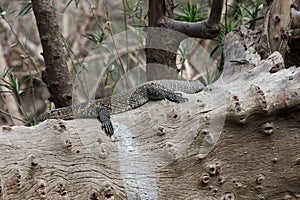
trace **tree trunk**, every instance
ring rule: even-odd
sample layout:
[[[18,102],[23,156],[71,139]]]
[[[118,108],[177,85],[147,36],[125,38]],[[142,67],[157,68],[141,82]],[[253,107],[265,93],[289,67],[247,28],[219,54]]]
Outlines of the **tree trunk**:
[[[149,0],[149,12],[148,21],[149,27],[147,31],[146,58],[147,63],[146,68],[147,80],[174,79],[178,79],[178,73],[176,65],[176,58],[177,50],[182,39],[181,37],[177,36],[178,34],[164,29],[154,28],[150,27],[157,27],[160,18],[166,15],[172,18],[173,14],[174,5],[172,0]]]
[[[45,60],[45,71],[43,74],[43,80],[46,84],[48,88],[51,95],[50,101],[54,102],[56,107],[63,107],[71,105],[72,101],[72,78],[67,66],[65,53],[64,46],[58,25],[55,13],[55,9],[52,4],[52,1],[48,0],[32,0],[32,8],[35,15],[38,28],[43,49],[44,52],[42,54]]]
[[[190,100],[182,105],[167,101],[151,102],[140,108],[111,117],[116,130],[113,140],[106,136],[97,120],[85,119],[67,121],[59,120],[49,120],[34,127],[4,127],[0,134],[1,161],[0,166],[1,188],[0,199],[163,199],[191,199],[212,200],[241,199],[245,200],[262,199],[300,199],[300,159],[299,155],[300,133],[300,68],[292,67],[284,70],[284,61],[279,53],[275,52],[262,61],[253,44],[259,41],[260,34],[242,28],[229,34],[225,40],[225,65],[223,77],[200,93],[192,95],[182,94]]]

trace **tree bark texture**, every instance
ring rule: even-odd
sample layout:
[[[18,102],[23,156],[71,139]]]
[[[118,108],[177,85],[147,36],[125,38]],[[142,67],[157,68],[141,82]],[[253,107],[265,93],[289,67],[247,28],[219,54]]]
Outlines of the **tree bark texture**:
[[[147,80],[172,79],[177,79],[178,75],[176,64],[176,55],[180,42],[183,38],[178,37],[176,33],[170,33],[170,31],[161,29],[149,28],[148,31],[146,43],[146,63],[147,61],[146,70]],[[172,0],[149,0],[148,23],[150,27],[157,27],[160,18],[166,15],[172,18],[173,14],[174,5]]]
[[[46,84],[50,92],[51,96],[50,101],[54,102],[56,107],[62,107],[66,106],[71,105],[72,101],[72,78],[67,66],[66,61],[66,57],[63,43],[59,29],[59,27],[56,20],[55,9],[50,0],[32,0],[32,8],[35,15],[38,28],[43,49],[43,53],[42,54],[45,60],[45,66],[46,68],[43,74],[43,80]]]
[[[261,54],[264,58],[268,56],[275,51],[279,51],[282,55],[286,55],[285,54],[288,49],[288,40],[290,37],[290,33],[289,33],[291,26],[292,21],[291,16],[291,11],[293,0],[282,1],[278,0],[274,0],[268,9],[265,16],[264,25],[264,37],[262,47]]]
[[[1,183],[0,199],[155,199],[228,200],[241,199],[245,200],[264,199],[280,200],[285,199],[296,200],[300,198],[300,159],[299,155],[300,133],[300,68],[292,67],[285,69],[281,53],[275,52],[265,60],[261,59],[253,44],[259,41],[259,33],[241,28],[229,34],[224,42],[225,64],[223,77],[200,93],[192,95],[182,94],[190,100],[182,105],[166,101],[150,102],[144,106],[128,112],[112,116],[115,133],[114,138],[107,137],[96,119],[83,119],[67,121],[59,120],[48,120],[34,127],[4,127],[0,134],[0,175]]]
[[[172,30],[177,31],[189,37],[195,37],[197,38],[212,39],[220,34],[221,29],[220,25],[222,12],[224,1],[214,0],[213,0],[210,14],[208,20],[199,22],[187,22],[175,20],[171,19],[167,17],[162,17],[159,22],[158,22],[160,26],[165,27]]]

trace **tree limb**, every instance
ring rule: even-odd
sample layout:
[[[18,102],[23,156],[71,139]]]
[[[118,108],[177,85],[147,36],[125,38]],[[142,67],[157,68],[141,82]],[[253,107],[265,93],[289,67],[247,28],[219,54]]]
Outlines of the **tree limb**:
[[[219,26],[218,28],[208,26],[207,21],[195,22],[190,22],[180,21],[164,17],[160,19],[160,22],[162,27],[166,27],[169,29],[180,32],[180,33],[184,34],[189,37],[194,37],[198,38],[211,39],[215,37],[219,34],[220,30]]]
[[[220,23],[223,5],[223,0],[221,1],[217,0],[213,0],[212,5],[212,7],[209,18],[207,21],[195,22],[188,22],[180,21],[168,18],[169,17],[162,17],[160,20],[159,25],[175,31],[177,31],[186,35],[189,37],[203,38],[207,39],[211,39],[215,37],[219,34],[221,29],[220,27]]]

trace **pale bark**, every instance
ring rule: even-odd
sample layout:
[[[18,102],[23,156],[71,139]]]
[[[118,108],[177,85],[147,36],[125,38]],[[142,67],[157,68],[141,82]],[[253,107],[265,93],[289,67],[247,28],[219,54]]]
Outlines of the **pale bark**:
[[[300,68],[284,69],[283,59],[277,51],[262,61],[253,44],[259,39],[259,34],[242,28],[229,34],[225,42],[225,69],[223,77],[200,93],[193,95],[183,94],[190,100],[186,103],[178,104],[166,101],[151,102],[140,108],[111,117],[116,130],[114,139],[108,138],[102,130],[97,120],[86,119],[66,121],[58,120],[48,120],[35,127],[22,127],[4,128],[0,133],[0,166],[1,188],[0,199],[170,199],[198,199],[202,200],[233,199],[251,200],[256,199],[300,199],[300,159],[299,155],[300,133]]]

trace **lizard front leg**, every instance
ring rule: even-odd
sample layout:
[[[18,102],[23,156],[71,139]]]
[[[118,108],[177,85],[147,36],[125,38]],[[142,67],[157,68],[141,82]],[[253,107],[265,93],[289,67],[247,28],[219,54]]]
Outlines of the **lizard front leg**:
[[[180,93],[171,92],[161,88],[157,87],[153,85],[147,87],[148,97],[151,100],[159,100],[166,99],[173,102],[180,103],[186,102],[189,99],[182,97],[182,94]]]
[[[101,107],[97,107],[97,118],[102,124],[102,129],[103,127],[105,131],[108,136],[112,136],[114,132],[114,131],[110,118],[110,113],[106,107],[102,106]]]

